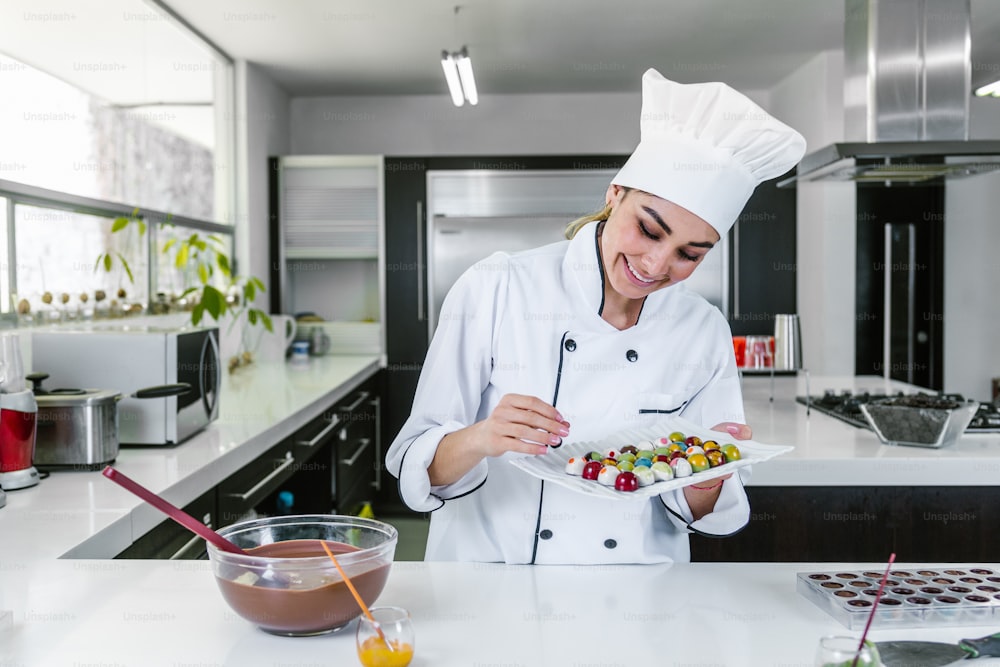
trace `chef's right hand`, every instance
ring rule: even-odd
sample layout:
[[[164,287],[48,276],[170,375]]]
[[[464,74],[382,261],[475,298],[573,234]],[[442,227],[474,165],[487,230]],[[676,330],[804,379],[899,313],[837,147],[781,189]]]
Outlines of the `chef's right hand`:
[[[444,436],[439,443],[434,456],[428,468],[428,475],[432,486],[442,486],[456,482],[485,458],[499,456],[509,451],[538,455],[546,453],[549,447],[559,447],[563,437],[569,435],[569,424],[555,408],[537,397],[506,393],[486,419]]]
[[[553,406],[534,396],[515,394],[505,394],[490,415],[476,425],[485,456],[498,456],[510,451],[532,454],[546,454],[548,447],[559,447],[562,443],[562,438],[569,435],[569,424]]]

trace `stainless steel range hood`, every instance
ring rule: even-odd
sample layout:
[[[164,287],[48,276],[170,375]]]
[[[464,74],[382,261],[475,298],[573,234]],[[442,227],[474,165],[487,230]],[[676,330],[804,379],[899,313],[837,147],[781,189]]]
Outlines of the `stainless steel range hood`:
[[[971,92],[971,23],[970,0],[846,0],[844,63],[845,142],[832,144],[806,155],[797,167],[796,175],[778,183],[779,187],[817,180],[915,184],[941,178],[956,178],[1000,170],[1000,140],[968,141]]]

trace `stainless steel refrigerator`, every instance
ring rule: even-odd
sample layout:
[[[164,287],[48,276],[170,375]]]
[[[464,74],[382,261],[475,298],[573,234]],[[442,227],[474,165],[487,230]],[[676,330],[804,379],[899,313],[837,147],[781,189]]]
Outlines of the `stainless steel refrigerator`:
[[[429,290],[429,334],[433,336],[442,304],[447,292],[462,273],[476,262],[497,251],[516,252],[563,240],[566,223],[603,207],[605,192],[616,170],[506,171],[484,169],[478,170],[428,172],[427,279]],[[727,298],[728,237],[724,237],[687,281],[688,287],[701,294],[725,313],[728,305]]]

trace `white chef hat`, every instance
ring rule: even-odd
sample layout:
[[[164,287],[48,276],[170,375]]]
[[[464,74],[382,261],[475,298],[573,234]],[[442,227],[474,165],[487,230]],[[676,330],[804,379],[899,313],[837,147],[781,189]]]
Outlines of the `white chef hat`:
[[[798,132],[774,118],[741,93],[721,82],[682,84],[667,79],[654,69],[648,69],[642,79],[643,96],[640,123],[640,143],[611,183],[638,189],[668,200],[698,215],[724,236],[736,220],[757,185],[784,173],[799,161],[805,150],[805,140]]]

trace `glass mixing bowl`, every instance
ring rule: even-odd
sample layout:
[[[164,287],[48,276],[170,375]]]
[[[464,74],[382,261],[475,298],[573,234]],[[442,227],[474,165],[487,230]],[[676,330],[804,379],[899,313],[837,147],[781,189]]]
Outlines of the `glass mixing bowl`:
[[[324,540],[369,608],[380,595],[388,578],[399,534],[393,526],[379,521],[350,516],[330,515],[299,515],[270,517],[241,522],[219,529],[218,533],[249,553],[241,554],[225,552],[208,542],[207,547],[215,578],[223,597],[235,613],[270,633],[293,636],[317,635],[340,629],[360,614],[361,610],[334,564],[321,547]]]

